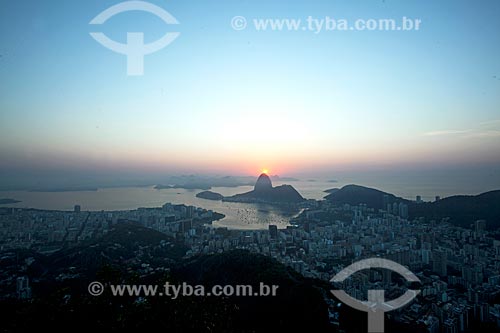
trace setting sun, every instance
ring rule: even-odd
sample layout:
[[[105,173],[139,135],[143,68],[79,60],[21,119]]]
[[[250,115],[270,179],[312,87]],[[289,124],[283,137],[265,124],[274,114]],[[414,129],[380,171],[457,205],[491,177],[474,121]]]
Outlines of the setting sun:
[[[262,173],[267,174],[269,173],[269,170],[267,169],[262,169]]]

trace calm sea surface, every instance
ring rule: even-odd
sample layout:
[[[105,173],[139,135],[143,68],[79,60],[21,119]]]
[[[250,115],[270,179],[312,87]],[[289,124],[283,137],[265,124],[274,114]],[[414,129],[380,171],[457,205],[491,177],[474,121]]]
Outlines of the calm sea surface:
[[[212,201],[194,197],[200,190],[171,189],[157,190],[152,187],[128,187],[126,188],[104,188],[97,191],[55,192],[1,191],[0,198],[21,199],[20,203],[1,206],[61,210],[72,210],[75,204],[81,205],[83,210],[96,211],[131,210],[140,207],[159,207],[168,202],[176,204],[186,204],[212,210],[227,215],[224,219],[214,223],[214,226],[222,226],[237,229],[265,229],[270,224],[275,224],[282,228],[288,225],[289,218],[298,213],[297,211],[286,211],[269,205],[236,203]],[[427,183],[420,181],[405,181],[398,180],[381,182],[376,180],[360,182],[356,180],[345,180],[337,183],[324,180],[289,181],[284,183],[293,185],[303,196],[309,199],[321,199],[325,195],[324,190],[352,183],[373,187],[407,198],[412,199],[417,195],[421,195],[424,200],[431,200],[437,195],[444,197],[456,194],[476,194],[488,190],[487,185],[481,185],[461,184],[453,182],[440,184],[434,180]],[[250,191],[253,187],[247,186],[232,188],[215,188],[211,190],[226,196]],[[274,182],[278,186],[284,182]]]

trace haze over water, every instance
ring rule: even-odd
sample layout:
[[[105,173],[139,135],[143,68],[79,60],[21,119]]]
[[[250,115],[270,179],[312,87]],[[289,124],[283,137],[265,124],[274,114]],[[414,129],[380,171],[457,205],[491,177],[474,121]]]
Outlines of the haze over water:
[[[0,197],[20,200],[23,202],[2,206],[59,210],[72,210],[75,204],[82,205],[82,210],[97,211],[131,210],[141,207],[160,207],[165,203],[182,204],[191,205],[215,211],[227,215],[224,219],[214,223],[214,226],[238,229],[265,229],[270,224],[275,224],[282,228],[287,227],[290,218],[299,211],[289,211],[268,205],[214,201],[198,198],[194,196],[202,190],[170,189],[157,190],[150,186],[140,187],[101,188],[96,191],[40,192],[20,191],[0,191]],[[441,176],[434,179],[426,179],[393,176],[385,180],[380,177],[371,178],[367,175],[339,180],[331,179],[316,179],[312,178],[296,181],[274,181],[273,185],[292,184],[305,198],[320,200],[325,196],[324,189],[335,188],[354,183],[372,187],[409,199],[414,199],[416,195],[421,195],[424,200],[433,201],[436,195],[443,197],[459,194],[478,194],[486,191],[495,185],[490,184],[486,178],[484,182],[471,181],[466,178],[451,180]],[[210,190],[227,196],[250,191],[252,186],[241,186],[239,187],[215,187]]]

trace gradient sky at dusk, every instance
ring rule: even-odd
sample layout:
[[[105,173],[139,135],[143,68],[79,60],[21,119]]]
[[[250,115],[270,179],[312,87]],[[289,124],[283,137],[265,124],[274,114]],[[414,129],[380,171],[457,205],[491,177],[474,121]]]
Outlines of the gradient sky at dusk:
[[[154,15],[141,12],[121,13],[97,28],[88,24],[99,12],[120,1],[96,0],[65,0],[37,1],[2,1],[0,16],[0,171],[5,175],[21,172],[36,174],[39,170],[63,171],[72,169],[225,172],[233,174],[254,174],[262,168],[269,168],[270,172],[291,174],[347,168],[407,168],[500,166],[500,1],[394,1],[302,1],[260,0],[243,1],[197,0],[149,1],[166,9],[181,23],[177,26],[168,26]],[[231,18],[237,15],[253,18],[304,18],[308,16],[353,19],[412,17],[422,19],[421,31],[408,32],[367,31],[331,32],[258,32],[251,28],[235,32],[230,25]],[[145,76],[126,77],[126,57],[106,49],[91,38],[88,32],[103,31],[112,39],[124,42],[128,31],[144,31],[147,42],[156,40],[168,31],[180,31],[180,37],[166,48],[145,58]]]

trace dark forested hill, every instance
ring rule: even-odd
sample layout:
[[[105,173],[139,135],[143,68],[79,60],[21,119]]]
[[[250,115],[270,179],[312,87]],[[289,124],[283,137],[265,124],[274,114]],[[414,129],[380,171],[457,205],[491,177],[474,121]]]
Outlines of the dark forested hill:
[[[378,209],[385,209],[384,202],[384,196],[389,203],[398,202],[403,202],[407,203],[410,201],[391,194],[375,189],[357,185],[347,185],[333,192],[326,196],[325,199],[337,204],[346,204],[353,205],[366,204],[368,207]]]
[[[487,228],[495,229],[500,227],[500,190],[488,192],[474,196],[453,196],[442,199],[436,202],[416,204],[411,205],[409,211],[411,217],[424,217],[428,219],[432,219],[439,220],[448,217],[451,223],[464,227],[469,227],[475,220],[487,220]]]
[[[450,223],[464,227],[469,227],[475,220],[487,220],[487,228],[495,229],[500,227],[500,190],[492,191],[473,196],[458,195],[445,198],[435,202],[431,202],[417,203],[376,189],[355,185],[348,185],[327,195],[325,199],[337,204],[348,204],[352,205],[365,204],[369,207],[376,209],[386,209],[384,203],[402,202],[408,204],[410,218],[416,218],[423,217],[429,220],[440,220],[444,218],[449,218]]]

